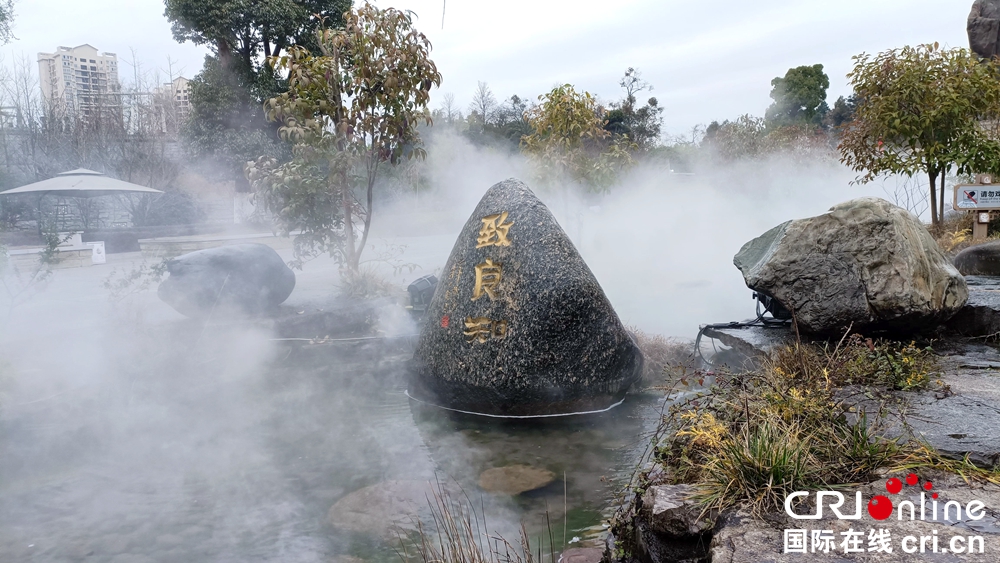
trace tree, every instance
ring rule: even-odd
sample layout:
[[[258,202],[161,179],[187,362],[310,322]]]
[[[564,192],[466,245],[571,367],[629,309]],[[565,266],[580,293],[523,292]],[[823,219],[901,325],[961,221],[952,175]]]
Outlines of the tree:
[[[624,76],[619,83],[625,91],[625,95],[622,100],[611,105],[612,109],[607,114],[607,123],[604,128],[615,135],[627,136],[641,151],[649,151],[659,142],[663,120],[662,116],[663,108],[659,106],[658,101],[655,97],[650,97],[644,106],[637,107],[637,94],[645,90],[652,91],[652,86],[641,78],[641,74],[637,69],[630,67],[626,71]]]
[[[526,117],[528,109],[527,101],[516,95],[513,95],[502,104],[501,104],[495,113],[495,126],[497,134],[509,143],[511,148],[515,150],[519,147],[522,137],[532,134],[532,128]]]
[[[819,124],[828,109],[826,102],[826,93],[829,86],[829,78],[823,71],[823,65],[818,64],[810,66],[801,66],[789,69],[784,78],[776,77],[771,81],[772,89],[770,96],[774,101],[766,110],[765,118],[769,125],[783,126],[800,123]]]
[[[857,97],[853,94],[846,98],[843,96],[838,97],[833,107],[826,115],[823,121],[826,126],[833,128],[838,128],[843,126],[853,120],[857,104]]]
[[[442,102],[440,110],[442,116],[446,121],[446,123],[451,124],[456,119],[462,118],[455,103],[454,93],[445,93],[442,98]]]
[[[389,8],[382,10],[368,3],[346,14],[343,30],[320,28],[317,33],[318,56],[301,46],[290,47],[285,55],[267,60],[278,71],[287,72],[290,90],[266,102],[267,118],[282,123],[278,134],[293,144],[293,160],[280,166],[274,158],[265,156],[247,165],[247,174],[259,201],[274,215],[284,236],[296,230],[302,231],[295,239],[295,264],[301,266],[304,259],[325,251],[355,274],[359,271],[360,258],[370,232],[374,188],[380,165],[397,165],[401,160],[424,156],[417,127],[420,121],[430,124],[428,105],[431,87],[440,84],[442,77],[429,57],[430,44],[427,38],[412,27],[412,13]]]
[[[316,33],[320,20],[312,16],[319,15],[331,27],[342,26],[342,15],[352,5],[350,0],[165,0],[165,15],[170,22],[175,39],[208,46],[213,54],[207,57],[203,69],[192,82],[190,99],[192,114],[185,132],[193,154],[214,159],[210,168],[223,170],[225,175],[237,181],[237,188],[247,188],[242,171],[245,162],[262,154],[280,155],[275,129],[268,125],[261,109],[262,103],[286,90],[285,83],[263,62],[267,57],[278,56],[296,45],[316,50]]]
[[[953,168],[959,175],[980,172],[1000,172],[1000,144],[993,129],[1000,117],[1000,69],[995,61],[980,61],[973,53],[961,48],[941,50],[937,43],[886,51],[874,56],[863,53],[854,58],[855,66],[848,76],[858,99],[853,121],[848,126],[839,147],[843,162],[861,174],[855,181],[865,183],[885,174],[926,174],[929,180],[932,225],[937,225],[944,213],[944,177]],[[938,184],[941,188],[940,199],[937,193]]]
[[[0,42],[7,44],[14,38],[12,26],[14,16],[13,5],[13,0],[0,0]]]
[[[496,99],[486,82],[479,81],[471,103],[469,107],[470,117],[475,115],[479,122],[480,126],[480,132],[485,134],[487,127],[494,118],[498,105]]]
[[[242,172],[245,163],[262,155],[285,159],[289,156],[266,119],[259,95],[263,93],[245,82],[245,76],[226,73],[218,57],[209,55],[205,59],[203,70],[190,82],[190,115],[183,128],[184,136],[192,152],[207,163],[207,173],[212,173],[236,180],[238,191],[248,191],[249,187]]]
[[[541,104],[527,110],[527,119],[533,130],[532,134],[522,137],[522,148],[535,162],[543,174],[559,177],[565,175],[593,189],[605,189],[610,185],[618,171],[633,162],[628,150],[635,147],[626,139],[620,138],[609,144],[605,142],[611,134],[603,128],[606,123],[593,96],[589,92],[577,93],[572,85],[566,84],[538,97]]]
[[[251,73],[261,70],[258,59],[261,55],[265,57],[279,56],[284,50],[297,45],[312,49],[316,48],[315,38],[322,19],[329,26],[340,26],[343,14],[351,7],[351,0],[257,0],[250,2],[243,0],[165,0],[165,16],[170,21],[175,39],[180,42],[190,41],[200,45],[208,45],[218,57],[223,69],[230,70],[237,69]]]

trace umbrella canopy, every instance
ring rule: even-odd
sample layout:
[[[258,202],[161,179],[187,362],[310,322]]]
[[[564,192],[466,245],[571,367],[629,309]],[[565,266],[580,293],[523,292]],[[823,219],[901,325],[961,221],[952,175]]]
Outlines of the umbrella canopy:
[[[138,193],[158,194],[163,192],[158,190],[111,178],[101,173],[81,168],[61,173],[52,178],[1,192],[0,196],[32,194],[41,196],[48,195],[87,198],[117,194]]]

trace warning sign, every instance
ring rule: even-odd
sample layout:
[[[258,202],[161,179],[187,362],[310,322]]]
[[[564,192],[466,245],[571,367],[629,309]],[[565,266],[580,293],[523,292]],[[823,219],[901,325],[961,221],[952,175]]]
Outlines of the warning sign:
[[[954,208],[957,210],[1000,210],[1000,185],[956,185],[955,192]]]

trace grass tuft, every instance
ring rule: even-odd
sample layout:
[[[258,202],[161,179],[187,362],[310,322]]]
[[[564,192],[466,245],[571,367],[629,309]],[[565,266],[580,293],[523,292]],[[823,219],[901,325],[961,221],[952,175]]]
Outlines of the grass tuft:
[[[909,463],[925,463],[953,467],[938,457],[921,454],[918,446],[903,436],[902,425],[890,417],[902,399],[891,391],[926,389],[932,382],[937,363],[930,348],[911,343],[867,339],[859,335],[846,336],[834,345],[797,344],[772,351],[754,371],[739,373],[717,372],[714,387],[674,405],[663,418],[654,455],[669,483],[694,483],[699,489],[698,498],[710,509],[724,510],[738,505],[758,515],[781,508],[787,494],[799,490],[829,489],[871,481],[881,469]]]

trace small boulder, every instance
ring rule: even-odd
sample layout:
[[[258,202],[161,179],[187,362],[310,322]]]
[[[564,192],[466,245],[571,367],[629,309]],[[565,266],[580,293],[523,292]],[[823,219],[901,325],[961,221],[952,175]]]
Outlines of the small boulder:
[[[647,488],[642,500],[642,517],[648,524],[652,531],[670,537],[700,536],[711,531],[715,524],[715,513],[706,513],[701,505],[692,498],[697,490],[692,485],[655,485]]]
[[[485,471],[480,475],[479,484],[482,489],[488,492],[505,494],[513,496],[543,487],[551,483],[556,475],[551,471],[526,465],[511,465],[502,467],[492,468]]]
[[[393,480],[379,483],[351,492],[337,501],[328,512],[327,521],[335,528],[353,533],[369,535],[382,538],[394,538],[394,532],[400,529],[409,530],[413,529],[416,518],[422,509],[426,509],[434,497],[435,489],[427,482],[412,480]]]
[[[954,259],[954,265],[962,275],[967,276],[971,275],[1000,276],[1000,241],[993,241],[969,247],[961,251]]]
[[[854,329],[913,331],[934,327],[947,320],[964,305],[969,295],[965,281],[917,218],[905,210],[878,198],[866,197],[839,204],[823,215],[784,223],[745,244],[733,259],[748,287],[771,296],[794,313],[800,329],[806,332],[823,333],[838,331],[852,324]]]
[[[567,549],[561,553],[557,563],[601,563],[605,550],[597,547],[579,547]]]
[[[183,255],[168,261],[166,267],[169,277],[159,284],[158,297],[178,311],[188,317],[202,317],[212,314],[259,314],[282,303],[291,293],[295,285],[295,275],[273,249],[267,245],[255,243],[245,243],[206,249]]]
[[[511,178],[490,187],[465,225],[444,268],[426,314],[415,354],[409,396],[424,402],[463,412],[500,416],[528,416],[574,414],[606,410],[621,401],[629,387],[642,375],[642,356],[635,342],[625,329],[594,276],[554,217],[523,182]]]

